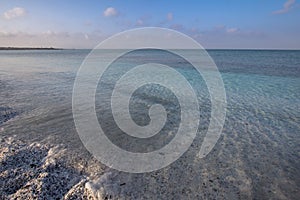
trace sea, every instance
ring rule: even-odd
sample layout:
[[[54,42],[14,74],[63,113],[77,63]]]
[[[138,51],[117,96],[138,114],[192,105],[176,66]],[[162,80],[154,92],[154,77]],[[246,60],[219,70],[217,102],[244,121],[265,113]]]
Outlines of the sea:
[[[160,58],[167,60],[170,66],[176,64],[176,70],[189,80],[198,97],[201,113],[201,118],[198,133],[191,146],[178,160],[166,167],[152,172],[134,174],[112,170],[118,174],[112,179],[120,182],[126,180],[126,185],[122,186],[125,196],[139,199],[155,197],[162,199],[172,199],[176,198],[195,199],[300,199],[300,51],[296,50],[206,50],[217,66],[223,80],[227,101],[225,121],[220,138],[210,153],[204,158],[198,159],[196,155],[200,148],[203,134],[207,131],[210,118],[211,107],[210,97],[203,81],[196,71],[167,57]],[[57,145],[62,144],[67,148],[69,163],[86,162],[94,158],[86,149],[81,141],[75,126],[72,110],[72,98],[74,82],[78,71],[84,60],[91,50],[87,49],[79,50],[0,50],[0,136],[12,136],[30,143],[34,142],[49,143]],[[116,140],[114,144],[133,152],[142,152],[155,150],[170,142],[177,131],[172,131],[172,124],[178,130],[177,121],[181,119],[175,116],[180,114],[178,103],[171,91],[156,84],[155,88],[146,86],[138,90],[131,99],[132,117],[139,126],[147,125],[150,119],[148,114],[149,106],[158,103],[163,105],[168,110],[168,126],[163,130],[169,134],[167,138],[163,135],[157,141],[151,140],[157,145],[151,145],[147,142],[142,145],[135,140],[128,145],[123,144],[129,138]],[[102,81],[107,85],[97,87],[96,102],[96,109],[99,122],[107,132],[111,132],[111,140],[118,136],[115,132],[119,131],[111,115],[107,110],[110,96],[105,96],[105,91],[110,92],[113,82],[121,75],[107,73],[108,77]],[[134,63],[152,54],[143,55],[142,51],[118,65],[120,71],[126,67],[126,63]],[[112,50],[108,50],[102,54],[111,55]],[[106,167],[100,161],[101,169]],[[193,50],[187,50],[193,56]]]

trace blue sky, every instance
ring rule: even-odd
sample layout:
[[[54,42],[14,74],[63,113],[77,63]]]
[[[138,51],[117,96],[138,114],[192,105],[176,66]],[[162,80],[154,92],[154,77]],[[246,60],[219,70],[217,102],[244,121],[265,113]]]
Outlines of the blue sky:
[[[136,27],[155,26],[169,28],[182,32],[197,40],[204,48],[253,48],[300,49],[300,22],[300,3],[295,0],[253,0],[249,1],[235,0],[210,1],[198,0],[172,1],[146,0],[93,0],[89,1],[69,0],[51,0],[46,1],[30,0],[25,1],[9,0],[0,0],[0,46],[50,46],[68,48],[92,48],[100,42],[113,34]]]

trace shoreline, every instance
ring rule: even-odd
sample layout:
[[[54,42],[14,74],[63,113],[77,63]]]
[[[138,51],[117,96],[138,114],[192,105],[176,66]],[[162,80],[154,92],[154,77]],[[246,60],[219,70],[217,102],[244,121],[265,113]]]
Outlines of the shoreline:
[[[255,48],[216,48],[204,48],[204,50],[209,51],[300,51],[300,49],[281,49]],[[93,48],[63,48],[45,47],[0,47],[0,51],[3,50],[93,50]],[[106,49],[109,50],[120,50],[118,49]],[[192,49],[180,49],[183,50],[194,50]]]
[[[63,50],[63,48],[59,48],[47,47],[43,48],[45,47],[0,47],[0,50]]]

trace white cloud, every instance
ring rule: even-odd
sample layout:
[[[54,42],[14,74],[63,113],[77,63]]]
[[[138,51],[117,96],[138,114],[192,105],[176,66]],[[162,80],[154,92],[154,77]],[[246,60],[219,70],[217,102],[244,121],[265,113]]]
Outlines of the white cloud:
[[[172,19],[173,21],[173,13],[168,13],[167,16],[167,20],[171,21]]]
[[[54,31],[48,30],[44,32],[42,32],[42,34],[47,35],[55,35],[56,33]]]
[[[239,29],[237,28],[229,28],[225,31],[228,33],[234,33],[238,32]]]
[[[33,33],[20,31],[10,32],[0,30],[0,36],[1,46],[24,47],[48,47],[71,48],[93,48],[102,41],[108,37],[108,35],[102,34],[96,31],[87,33],[79,32],[57,32],[49,30],[44,32],[39,32]]]
[[[3,17],[8,20],[24,16],[26,15],[26,10],[24,8],[18,7],[16,7],[3,13]]]
[[[278,10],[273,12],[273,14],[283,14],[289,12],[293,6],[295,4],[296,0],[287,0],[284,4],[282,9]]]
[[[137,19],[136,26],[143,26],[144,25],[144,21],[140,19],[138,21]]]
[[[107,17],[115,16],[119,13],[118,12],[115,8],[111,7],[109,7],[106,9],[105,10],[103,13],[104,16]]]
[[[15,33],[8,32],[6,31],[1,31],[0,29],[0,37],[11,37],[15,35]]]

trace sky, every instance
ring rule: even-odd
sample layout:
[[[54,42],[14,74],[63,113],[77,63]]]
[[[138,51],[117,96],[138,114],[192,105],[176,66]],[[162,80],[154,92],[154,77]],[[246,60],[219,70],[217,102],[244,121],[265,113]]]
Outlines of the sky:
[[[187,0],[183,1],[169,0],[92,0],[88,1],[80,0],[46,0],[42,1],[36,0],[0,0],[0,46],[78,48],[93,48],[102,41],[116,33],[138,27],[161,27],[173,29],[188,35],[200,43],[204,48],[213,49],[300,49],[300,3],[296,0],[253,0],[249,1],[237,0]]]

